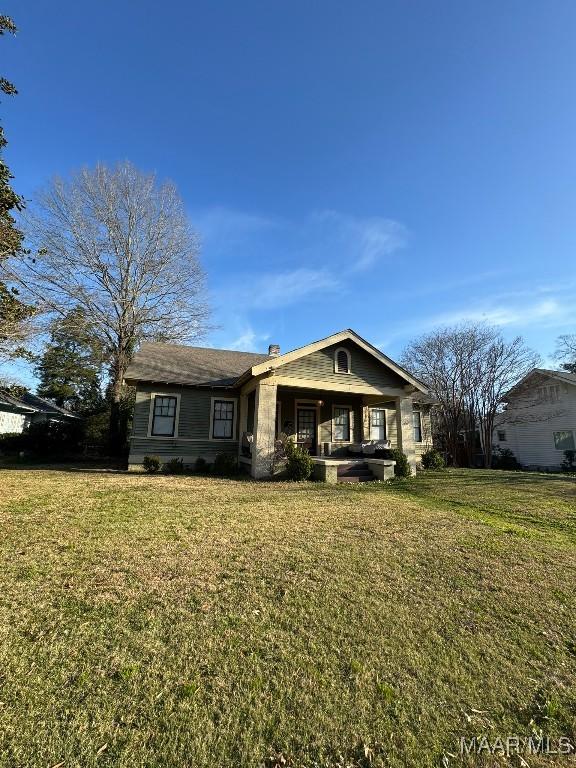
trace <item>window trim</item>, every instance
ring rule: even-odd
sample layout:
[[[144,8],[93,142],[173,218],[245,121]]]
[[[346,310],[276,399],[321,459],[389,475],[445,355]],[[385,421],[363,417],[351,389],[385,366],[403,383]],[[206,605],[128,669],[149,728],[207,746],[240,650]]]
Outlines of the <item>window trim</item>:
[[[379,411],[383,413],[384,438],[378,438],[378,440],[385,441],[388,439],[387,432],[388,434],[387,416],[387,412],[385,408],[380,406],[373,406],[369,408],[369,417],[368,432],[370,441],[377,439],[372,437],[372,415],[373,411]]]
[[[181,394],[172,392],[150,392],[149,408],[149,412],[147,438],[164,440],[177,439],[179,435],[179,426],[180,408]],[[176,398],[176,404],[173,435],[154,435],[152,431],[154,415],[154,406],[156,397],[165,397]]]
[[[338,374],[346,375],[350,375],[352,373],[351,362],[351,353],[347,348],[343,347],[336,347],[334,354],[334,372]],[[346,353],[347,359],[347,363],[348,371],[342,371],[338,369],[338,355],[342,352]]]
[[[497,436],[498,442],[508,442],[507,438],[507,434],[505,429],[497,429]]]
[[[554,430],[552,434],[554,445],[554,450],[563,452],[566,450],[576,450],[576,440],[575,429],[562,429]],[[556,433],[572,433],[572,439],[574,448],[558,448],[556,445]]]
[[[236,433],[237,435],[238,398],[218,396],[211,397],[209,429],[209,440],[221,443],[226,441],[231,442],[237,441]],[[226,437],[215,437],[213,432],[214,428],[214,421],[215,403],[218,402],[232,402],[234,407],[233,410],[232,431],[232,435],[230,438]]]
[[[412,420],[413,440],[415,444],[421,444],[424,442],[423,437],[423,427],[422,414],[421,410],[417,409],[413,409],[412,414]],[[415,434],[416,426],[414,423],[414,417],[417,413],[418,417],[418,422],[419,440],[416,440]]]
[[[354,409],[352,405],[346,404],[332,404],[331,434],[332,442],[337,443],[353,443],[354,429]],[[339,439],[335,437],[335,410],[337,409],[348,410],[348,424],[349,432],[348,439]]]

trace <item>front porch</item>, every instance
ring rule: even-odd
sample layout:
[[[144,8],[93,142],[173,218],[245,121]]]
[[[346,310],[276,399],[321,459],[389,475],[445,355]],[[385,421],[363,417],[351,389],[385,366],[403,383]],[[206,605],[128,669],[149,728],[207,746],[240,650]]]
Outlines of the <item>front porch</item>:
[[[336,385],[333,390],[314,382],[306,382],[306,386],[295,386],[290,382],[278,383],[279,376],[270,375],[250,384],[240,395],[239,412],[239,461],[256,478],[270,477],[273,473],[278,439],[284,434],[309,452],[314,459],[315,467],[314,478],[328,482],[337,482],[343,467],[360,464],[376,479],[386,479],[393,474],[394,462],[372,455],[363,455],[362,445],[371,442],[402,450],[407,456],[413,470],[417,467],[413,433],[413,407],[411,394],[406,389],[392,388],[374,391],[375,387],[347,387]]]

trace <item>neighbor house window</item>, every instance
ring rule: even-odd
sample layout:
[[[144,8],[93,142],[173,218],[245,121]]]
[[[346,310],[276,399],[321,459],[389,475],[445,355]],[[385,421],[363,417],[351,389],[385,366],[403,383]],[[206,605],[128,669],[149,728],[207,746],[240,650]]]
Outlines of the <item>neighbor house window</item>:
[[[153,398],[153,408],[150,434],[153,436],[160,436],[173,437],[175,434],[177,405],[177,400],[176,396],[156,395]]]
[[[421,415],[420,411],[413,411],[413,438],[415,442],[422,442],[422,430]]]
[[[212,439],[233,439],[234,432],[235,410],[235,400],[226,400],[214,399],[212,413]]]
[[[351,362],[350,353],[345,348],[340,348],[335,351],[335,373],[351,373]]]
[[[575,446],[574,433],[572,430],[566,430],[554,432],[554,438],[555,448],[562,451],[569,450],[575,450]]]
[[[370,440],[383,441],[386,439],[386,417],[385,419],[386,412],[384,409],[374,408],[370,410]]]
[[[333,414],[333,441],[350,441],[350,409],[345,407],[334,407]]]
[[[506,437],[506,431],[504,430],[498,430],[497,433],[498,441],[501,442],[506,442],[507,438]]]
[[[540,402],[557,402],[560,400],[561,390],[560,385],[548,385],[537,388],[537,400]]]

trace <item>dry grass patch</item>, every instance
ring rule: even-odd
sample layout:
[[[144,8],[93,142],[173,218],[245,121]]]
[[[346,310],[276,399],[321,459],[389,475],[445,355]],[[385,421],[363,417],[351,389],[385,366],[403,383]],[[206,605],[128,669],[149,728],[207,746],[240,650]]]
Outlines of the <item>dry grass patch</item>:
[[[460,735],[528,733],[541,728],[552,735],[576,736],[575,532],[576,486],[570,479],[491,472],[448,472],[390,486],[336,487],[176,477],[154,477],[23,470],[1,472],[0,655],[1,711],[0,764],[10,766],[218,767],[253,766],[415,766],[455,765]],[[535,758],[529,766],[550,765],[550,759]]]

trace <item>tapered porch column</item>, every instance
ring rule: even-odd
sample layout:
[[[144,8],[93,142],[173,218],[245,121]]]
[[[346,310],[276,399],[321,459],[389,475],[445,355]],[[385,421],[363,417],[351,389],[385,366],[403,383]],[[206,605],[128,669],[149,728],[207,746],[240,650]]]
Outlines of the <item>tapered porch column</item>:
[[[272,463],[274,454],[277,384],[265,379],[258,383],[255,392],[255,403],[251,474],[255,478],[262,478],[271,476]]]
[[[416,459],[414,439],[413,416],[413,404],[411,396],[396,398],[397,440],[397,448],[406,454],[413,473],[416,473]]]

